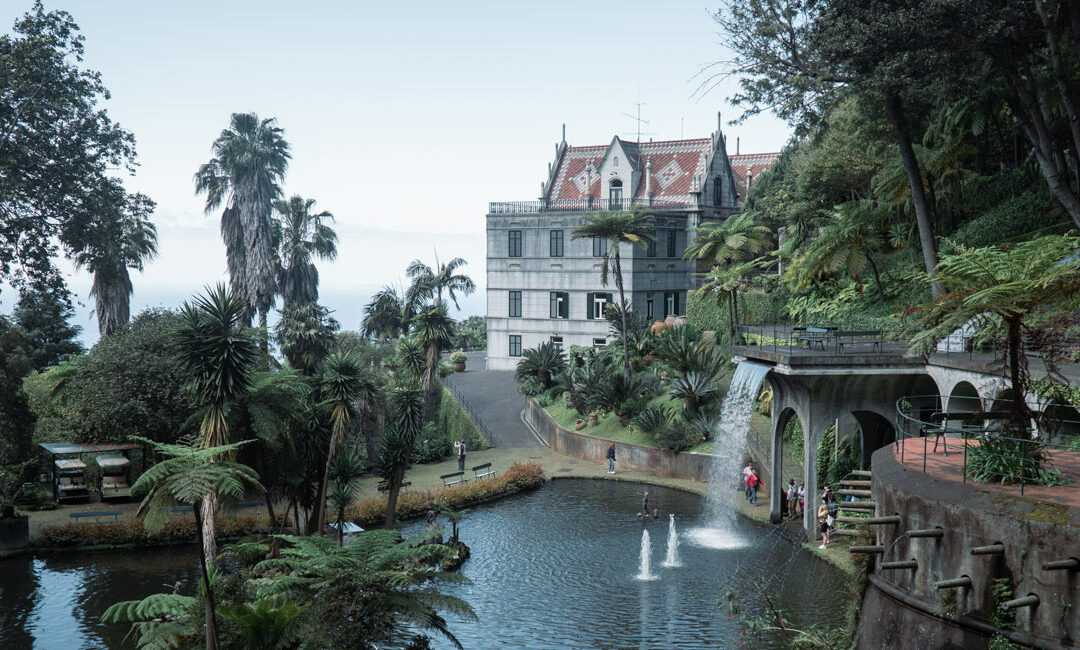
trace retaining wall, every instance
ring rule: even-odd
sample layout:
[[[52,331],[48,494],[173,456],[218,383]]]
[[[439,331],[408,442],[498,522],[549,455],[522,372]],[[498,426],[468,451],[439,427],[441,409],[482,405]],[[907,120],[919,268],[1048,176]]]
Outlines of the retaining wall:
[[[675,453],[652,447],[616,441],[616,471],[629,469],[653,473],[661,476],[707,482],[711,464],[716,457],[710,454],[687,452]],[[533,398],[527,398],[525,412],[525,419],[555,451],[565,455],[602,464],[606,463],[606,453],[611,441],[562,428]]]
[[[996,605],[993,593],[994,579],[1005,578],[1013,588],[1013,599],[1036,593],[1042,600],[1037,607],[1016,609],[1015,629],[1003,632],[1013,641],[1030,647],[1062,650],[1080,645],[1080,571],[1042,570],[1044,562],[1080,556],[1080,509],[982,489],[976,484],[941,480],[902,467],[894,458],[891,444],[873,454],[873,490],[879,516],[897,514],[903,518],[898,526],[873,526],[877,542],[888,550],[873,562],[916,559],[917,570],[873,570],[864,599],[856,640],[858,648],[986,648],[987,638],[997,631],[992,622]],[[933,582],[967,576],[973,581],[970,588],[936,590]],[[909,538],[904,531],[937,527],[943,530],[942,538]],[[972,556],[971,547],[1003,544],[1004,554]]]

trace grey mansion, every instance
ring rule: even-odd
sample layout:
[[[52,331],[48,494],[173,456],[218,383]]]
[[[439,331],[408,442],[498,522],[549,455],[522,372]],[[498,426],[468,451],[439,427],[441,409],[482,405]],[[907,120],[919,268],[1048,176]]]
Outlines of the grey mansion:
[[[771,166],[778,154],[727,155],[725,139],[719,129],[707,138],[653,142],[626,142],[615,136],[608,145],[571,147],[564,140],[558,144],[538,201],[491,202],[487,216],[487,369],[506,370],[515,368],[522,351],[549,340],[559,346],[606,346],[610,333],[603,315],[606,303],[618,300],[613,278],[605,288],[599,281],[605,242],[600,240],[571,240],[571,234],[587,214],[600,210],[625,210],[641,205],[653,215],[657,240],[646,248],[623,245],[621,252],[625,291],[634,311],[653,321],[685,313],[687,293],[697,282],[691,264],[681,259],[692,229],[705,222],[723,220],[737,211],[753,178]]]

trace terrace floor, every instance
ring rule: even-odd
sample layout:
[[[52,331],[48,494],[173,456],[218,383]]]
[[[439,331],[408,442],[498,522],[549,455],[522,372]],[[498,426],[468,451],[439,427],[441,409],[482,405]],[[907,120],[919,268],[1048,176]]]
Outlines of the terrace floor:
[[[893,445],[894,458],[908,471],[924,472],[933,478],[958,483],[964,482],[964,469],[965,465],[964,442],[968,444],[968,452],[979,444],[978,440],[970,439],[964,440],[956,438],[948,439],[948,456],[941,445],[935,453],[933,439],[926,437],[905,439]],[[1060,471],[1068,483],[1061,486],[1049,487],[1024,484],[1022,494],[1020,485],[976,482],[969,475],[966,484],[988,493],[999,493],[1032,500],[1080,509],[1080,452],[1057,450],[1047,450],[1050,460],[1049,465]]]

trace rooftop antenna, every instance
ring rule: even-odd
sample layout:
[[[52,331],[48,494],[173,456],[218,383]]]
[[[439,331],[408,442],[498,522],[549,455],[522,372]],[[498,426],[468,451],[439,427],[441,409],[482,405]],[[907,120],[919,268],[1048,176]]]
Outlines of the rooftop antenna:
[[[636,121],[637,126],[635,142],[641,143],[641,135],[656,135],[652,132],[642,132],[642,125],[648,126],[650,124],[649,120],[641,119],[641,107],[648,104],[641,102],[635,103],[636,109],[636,115],[625,113],[620,114]]]

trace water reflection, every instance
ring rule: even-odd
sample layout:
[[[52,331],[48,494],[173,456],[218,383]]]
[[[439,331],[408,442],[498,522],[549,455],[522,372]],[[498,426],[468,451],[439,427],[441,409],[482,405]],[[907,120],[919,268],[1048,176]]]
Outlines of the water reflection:
[[[660,567],[672,513],[678,519],[680,536],[704,525],[702,498],[662,488],[654,492],[660,518],[641,522],[641,486],[610,481],[557,480],[538,490],[472,510],[461,521],[461,536],[474,552],[462,571],[473,583],[451,586],[446,592],[465,598],[478,611],[479,622],[450,620],[450,628],[469,649],[508,647],[579,648],[643,648],[650,649],[734,647],[740,637],[738,622],[715,605],[727,587],[742,595],[753,592],[752,582],[763,581],[796,628],[816,623],[834,624],[842,620],[841,602],[833,592],[842,579],[826,566],[769,533],[771,529],[736,521],[719,549],[685,534],[678,551],[682,568]],[[66,650],[120,647],[129,626],[100,624],[100,615],[114,602],[141,598],[181,583],[181,593],[195,594],[197,577],[197,546],[117,552],[51,554],[42,558],[21,557],[0,561],[0,648]],[[654,581],[636,581],[644,526],[652,538]],[[783,638],[773,636],[754,643],[759,648],[786,648]],[[451,647],[436,639],[436,648]]]

